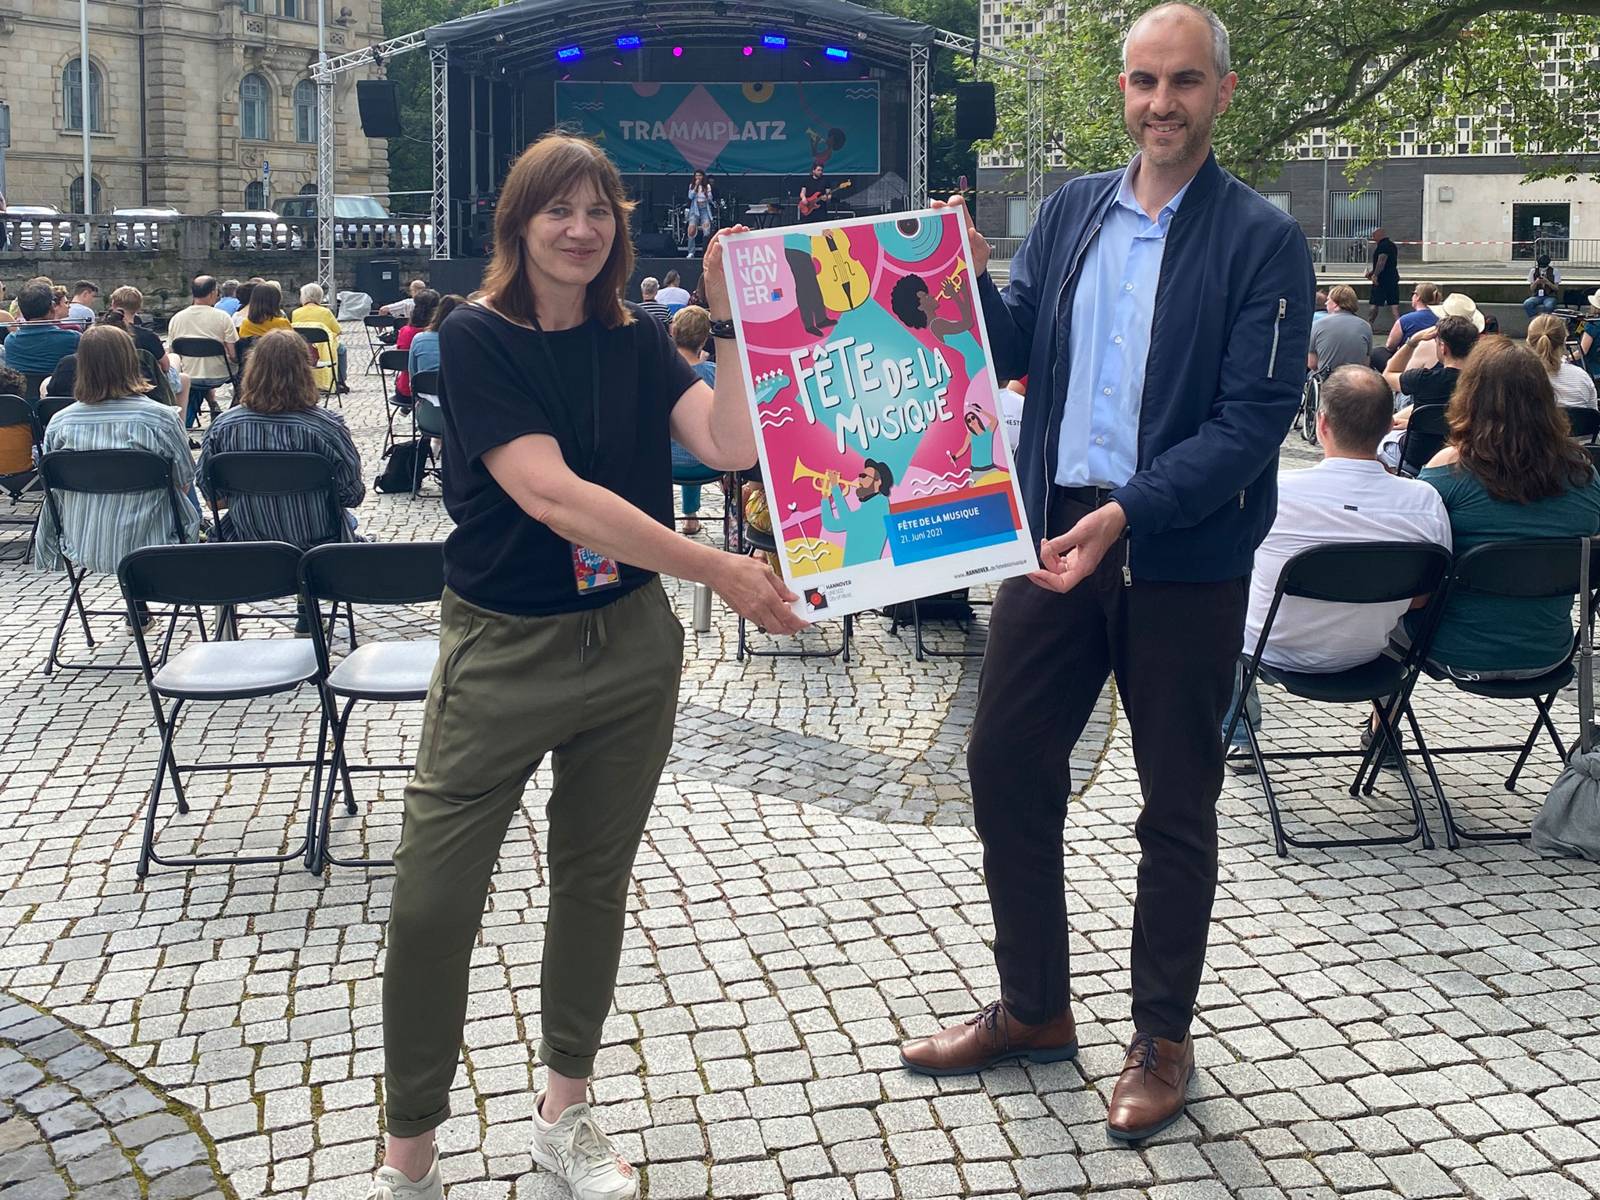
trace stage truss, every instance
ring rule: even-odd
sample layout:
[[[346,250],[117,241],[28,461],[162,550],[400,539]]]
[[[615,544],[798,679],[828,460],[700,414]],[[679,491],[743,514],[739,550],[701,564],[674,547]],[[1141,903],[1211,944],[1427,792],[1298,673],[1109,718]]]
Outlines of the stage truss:
[[[425,47],[428,30],[419,30],[329,59],[313,67],[311,76],[319,91],[318,152],[318,280],[329,297],[334,296],[333,208],[335,148],[332,84],[336,77]],[[913,207],[926,204],[928,183],[930,47],[868,40],[865,31],[840,29],[834,32],[863,60],[890,67],[903,62],[908,70],[910,89],[908,186]],[[1030,223],[1043,199],[1044,167],[1043,112],[1044,71],[987,41],[934,28],[934,46],[988,61],[1025,76],[1027,115],[1024,161]],[[430,46],[433,188],[431,211],[433,231],[431,258],[450,259],[448,71],[452,61],[449,45]],[[762,24],[754,4],[742,4],[736,19],[721,0],[706,4],[690,2],[697,41],[714,41],[721,37],[747,37]],[[468,56],[459,64],[471,73],[504,77],[514,62],[551,40],[549,29],[539,26],[525,37],[497,35],[492,44],[494,68],[490,69],[482,54]],[[575,43],[616,30],[620,19],[614,10],[562,23],[559,39]],[[806,31],[821,38],[830,32],[813,20]]]

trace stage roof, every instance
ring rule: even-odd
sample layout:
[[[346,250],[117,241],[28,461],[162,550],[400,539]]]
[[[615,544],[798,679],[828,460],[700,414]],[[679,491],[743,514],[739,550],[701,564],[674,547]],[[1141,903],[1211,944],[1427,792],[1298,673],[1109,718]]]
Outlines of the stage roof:
[[[648,43],[659,39],[685,45],[740,44],[771,30],[788,35],[796,53],[807,44],[831,44],[849,48],[852,58],[883,66],[903,67],[912,47],[932,47],[937,31],[931,26],[843,0],[659,0],[654,2],[619,0],[517,0],[513,3],[428,28],[425,35],[428,47],[448,47],[451,64],[481,74],[520,74],[534,68],[559,69],[553,55],[558,46],[591,43],[609,52],[616,34],[637,33]]]

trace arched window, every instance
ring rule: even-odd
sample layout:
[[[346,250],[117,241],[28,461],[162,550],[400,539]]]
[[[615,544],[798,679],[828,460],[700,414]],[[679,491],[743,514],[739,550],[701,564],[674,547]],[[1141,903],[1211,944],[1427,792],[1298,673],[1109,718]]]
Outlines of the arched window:
[[[300,143],[314,143],[317,138],[317,87],[309,80],[302,80],[296,83],[293,93],[295,140]]]
[[[269,91],[265,82],[258,74],[245,75],[241,81],[239,90],[240,104],[240,136],[245,139],[264,140],[268,139],[269,117]]]
[[[70,212],[81,213],[88,211],[84,207],[84,198],[83,177],[80,175],[74,179],[69,188],[68,207]],[[102,203],[102,189],[100,181],[95,179],[92,188],[93,211],[98,213],[104,211]]]
[[[63,72],[64,109],[67,129],[81,131],[83,127],[82,100],[82,82],[80,60],[75,58],[68,63]],[[90,132],[105,132],[105,114],[102,73],[91,60],[89,83]]]
[[[308,182],[300,187],[299,194],[303,196],[309,195],[313,196],[318,194],[318,185],[314,182]]]
[[[266,207],[266,193],[265,184],[259,179],[248,184],[244,192],[244,206],[247,211],[264,211]]]

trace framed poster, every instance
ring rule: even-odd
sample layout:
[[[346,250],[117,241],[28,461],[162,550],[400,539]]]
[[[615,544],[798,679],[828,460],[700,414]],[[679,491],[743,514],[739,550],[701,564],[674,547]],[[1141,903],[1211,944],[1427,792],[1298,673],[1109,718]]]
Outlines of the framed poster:
[[[757,430],[761,469],[783,577],[801,598],[795,610],[809,620],[838,616],[1026,573],[1038,566],[1001,417],[964,223],[954,211],[930,210],[744,233],[725,239],[725,262],[743,372]]]

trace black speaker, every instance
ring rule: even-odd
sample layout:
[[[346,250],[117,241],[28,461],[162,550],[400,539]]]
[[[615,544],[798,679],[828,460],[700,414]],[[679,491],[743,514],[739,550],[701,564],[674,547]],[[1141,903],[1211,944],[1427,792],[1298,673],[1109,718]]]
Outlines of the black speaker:
[[[642,231],[634,237],[635,253],[642,257],[674,257],[679,253],[677,245],[670,234],[656,231]]]
[[[386,80],[359,80],[356,85],[359,116],[363,134],[371,138],[393,138],[401,135],[401,129],[398,96],[398,83]],[[992,91],[991,87],[991,117],[992,113]]]
[[[355,286],[357,291],[365,292],[372,297],[374,307],[399,301],[401,295],[400,278],[400,263],[396,260],[361,260],[356,261]]]
[[[995,87],[993,83],[985,82],[956,83],[956,111],[955,134],[958,141],[971,141],[992,138],[996,132]]]

